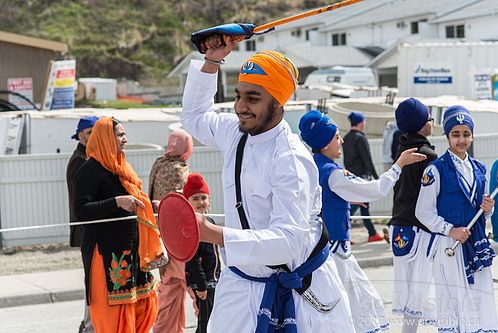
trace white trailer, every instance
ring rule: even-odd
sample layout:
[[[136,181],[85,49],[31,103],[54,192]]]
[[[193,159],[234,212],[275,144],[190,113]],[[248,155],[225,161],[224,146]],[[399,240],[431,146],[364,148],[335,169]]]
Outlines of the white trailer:
[[[493,75],[498,73],[498,42],[438,42],[436,43],[420,43],[416,44],[402,43],[399,46],[398,85],[400,96],[434,97],[445,95],[455,95],[473,99],[493,99],[493,92],[491,79]]]

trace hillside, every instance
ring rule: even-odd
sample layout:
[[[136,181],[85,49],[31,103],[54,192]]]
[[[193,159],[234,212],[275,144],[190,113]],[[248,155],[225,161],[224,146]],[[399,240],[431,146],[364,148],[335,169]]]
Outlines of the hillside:
[[[194,48],[190,45],[190,34],[194,31],[218,24],[236,22],[246,22],[258,25],[308,9],[328,4],[335,1],[313,0],[297,0],[293,1],[275,0],[179,0],[72,0],[29,0],[0,0],[0,30],[68,43],[69,49],[69,57],[74,57],[78,62],[77,77],[104,77],[121,78],[140,81],[159,82],[172,67]]]

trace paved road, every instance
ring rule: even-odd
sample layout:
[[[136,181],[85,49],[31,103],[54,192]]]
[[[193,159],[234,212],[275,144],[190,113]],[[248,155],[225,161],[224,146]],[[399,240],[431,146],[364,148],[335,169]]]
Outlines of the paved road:
[[[76,332],[83,313],[83,300],[62,302],[4,308],[0,308],[0,332],[7,333],[26,333],[30,332],[49,333],[59,333]],[[386,313],[390,314],[391,310],[391,301],[392,279],[393,270],[391,265],[375,268],[366,268],[365,271],[375,286],[385,303]],[[192,310],[190,301],[187,297],[187,333],[191,333],[195,332],[196,320]],[[401,332],[401,324],[398,317],[393,317],[389,315],[391,323],[391,332]],[[429,327],[422,327],[417,333],[429,333],[436,332],[436,329]],[[498,291],[495,291],[496,296]]]
[[[29,333],[33,332],[42,333],[61,333],[76,332],[80,322],[83,312],[83,300],[59,302],[34,305],[0,308],[0,332],[5,333]],[[399,316],[391,316],[391,302],[393,266],[382,266],[380,267],[365,268],[364,270],[372,282],[384,301],[386,312],[390,318],[391,328],[390,332],[400,332],[402,323]],[[189,298],[187,297],[186,311],[187,317],[187,328],[186,333],[191,333],[195,332],[196,321]],[[433,327],[424,326],[419,328],[418,333],[432,333],[438,331]],[[498,283],[495,283],[495,304],[498,304]],[[493,265],[494,276],[498,278],[498,267]]]
[[[0,309],[0,332],[5,333],[76,333],[82,318],[84,303],[82,300],[64,302],[48,303],[36,305],[20,306]],[[187,325],[186,333],[195,333],[197,322],[191,310],[187,317]]]

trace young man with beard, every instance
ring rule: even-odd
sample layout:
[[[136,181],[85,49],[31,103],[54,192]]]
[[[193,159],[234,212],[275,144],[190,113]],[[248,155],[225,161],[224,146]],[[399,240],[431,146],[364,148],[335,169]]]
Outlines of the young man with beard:
[[[390,234],[391,244],[394,256],[393,260],[394,270],[393,301],[392,313],[398,315],[402,315],[404,319],[402,333],[416,332],[420,320],[430,324],[434,319],[433,302],[435,297],[431,271],[431,264],[424,252],[430,240],[430,230],[415,217],[415,208],[421,185],[420,180],[427,165],[436,159],[437,155],[427,138],[432,133],[433,121],[426,106],[416,99],[410,98],[400,103],[395,111],[395,115],[398,127],[402,133],[399,139],[399,145],[395,158],[398,158],[405,150],[417,148],[417,152],[426,155],[427,159],[405,167],[402,172],[398,181],[394,187],[393,217],[390,222]]]
[[[278,331],[308,333],[326,333],[333,329],[344,333],[353,332],[348,297],[337,275],[333,262],[329,257],[328,237],[319,216],[321,197],[317,170],[311,155],[283,118],[284,105],[294,92],[297,84],[298,70],[292,62],[280,53],[271,51],[258,52],[242,65],[236,90],[235,114],[214,113],[213,97],[216,92],[217,72],[222,59],[228,55],[235,44],[229,36],[224,47],[217,35],[207,39],[202,47],[206,53],[204,62],[193,61],[190,67],[183,99],[182,126],[201,143],[221,150],[224,156],[223,174],[225,221],[225,227],[215,226],[198,214],[201,241],[220,245],[222,256],[227,268],[223,270],[215,292],[214,307],[208,325],[208,332],[236,332],[240,333]]]

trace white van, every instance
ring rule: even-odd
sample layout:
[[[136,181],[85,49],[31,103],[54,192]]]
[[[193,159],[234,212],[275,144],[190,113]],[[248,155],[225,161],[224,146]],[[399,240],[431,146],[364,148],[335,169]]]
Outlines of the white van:
[[[333,66],[333,67],[326,69],[312,71],[305,80],[304,85],[310,86],[313,85],[331,86],[334,84],[342,84],[356,86],[377,86],[373,72],[370,68],[360,67],[353,67]]]

